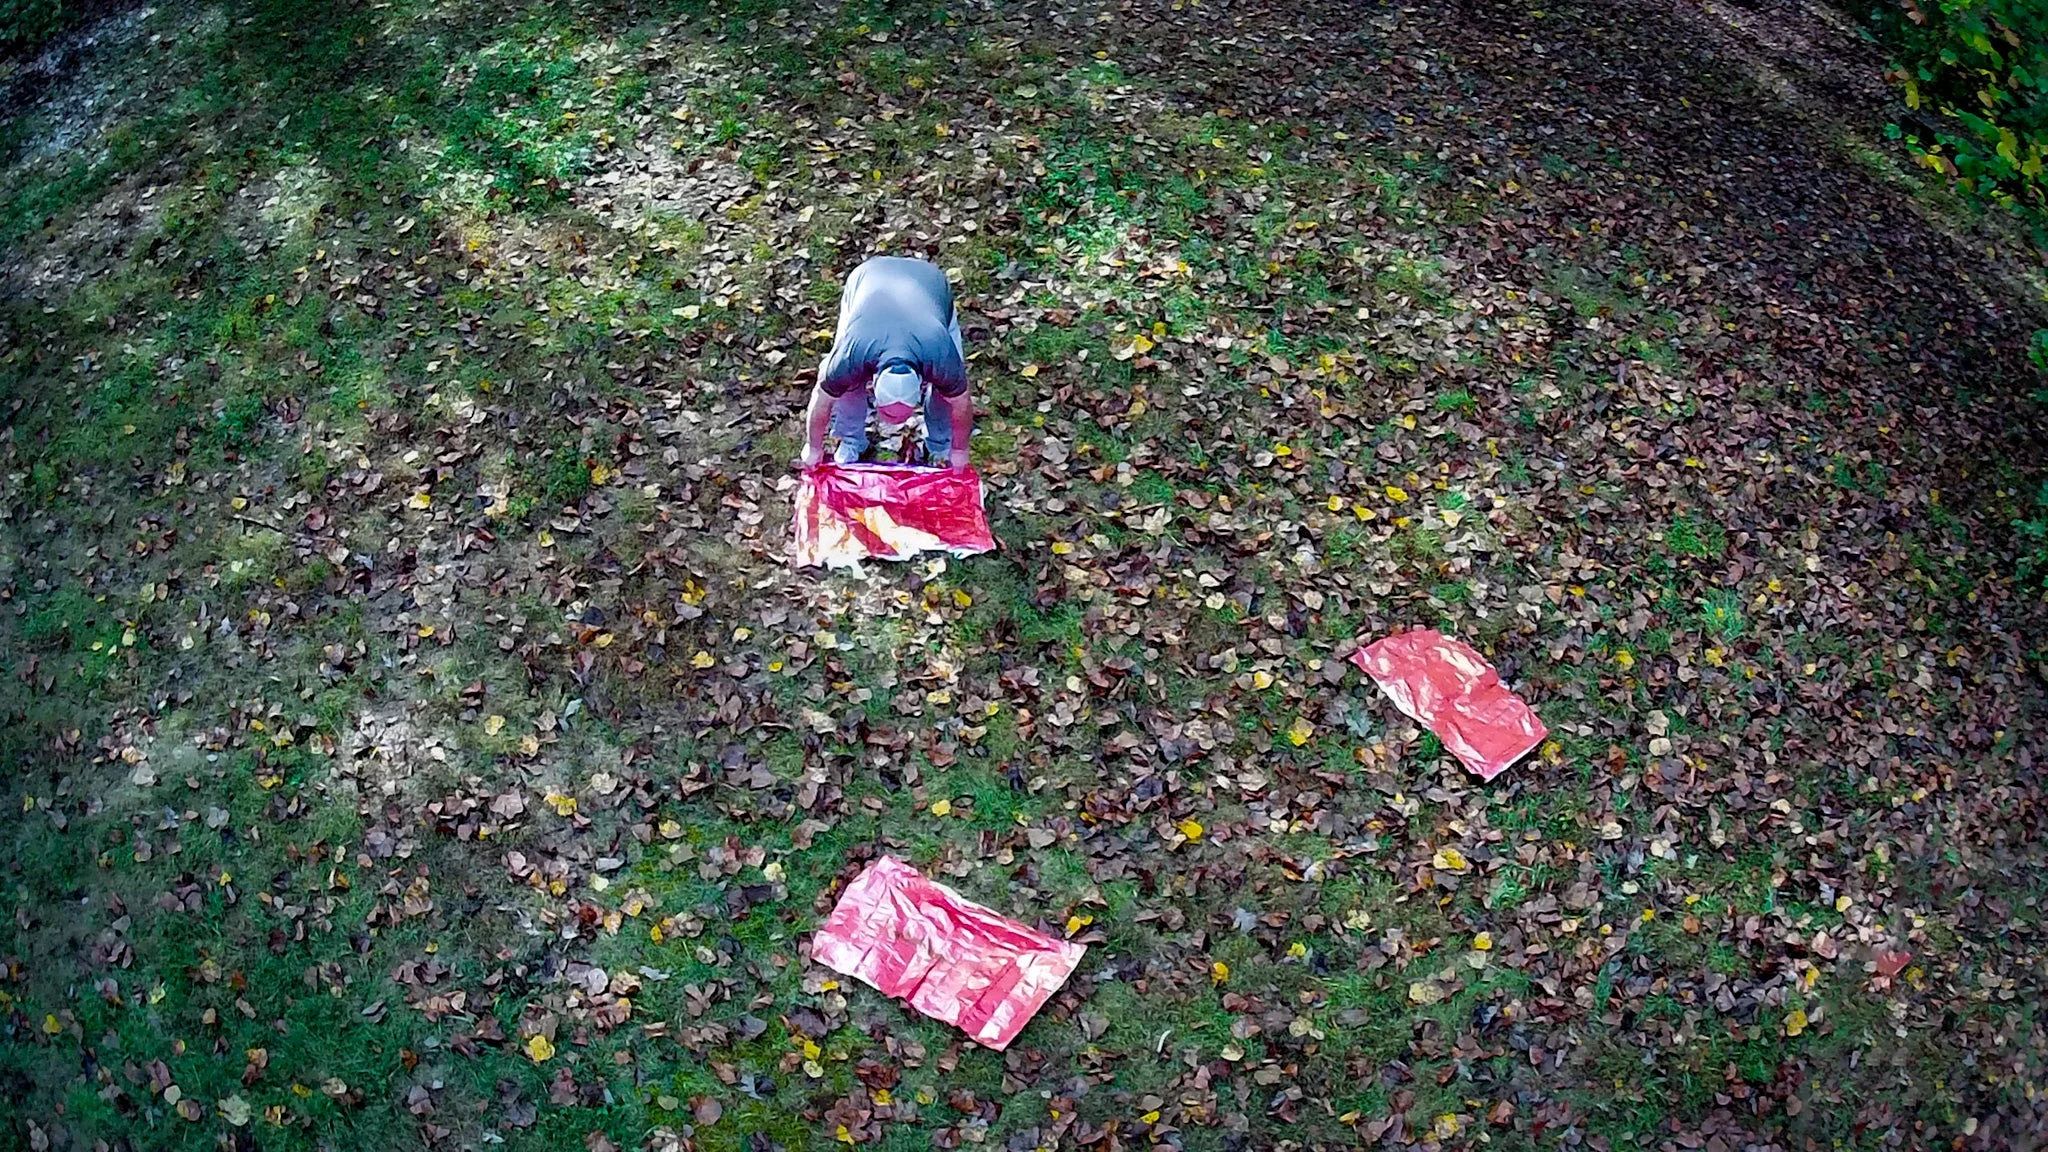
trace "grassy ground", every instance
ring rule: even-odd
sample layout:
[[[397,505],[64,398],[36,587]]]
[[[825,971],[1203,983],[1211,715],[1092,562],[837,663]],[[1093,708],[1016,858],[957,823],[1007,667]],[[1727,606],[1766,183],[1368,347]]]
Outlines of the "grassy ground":
[[[1346,1146],[1381,1139],[1450,1146],[2015,1147],[2043,1127],[2041,590],[2015,578],[2048,433],[2024,353],[2041,292],[2029,255],[1907,175],[1854,107],[1876,107],[1860,49],[1818,14],[1687,6],[999,5],[172,3],[106,17],[33,67],[15,64],[0,147],[0,753],[8,781],[0,1115],[10,1144],[56,1148]],[[848,269],[874,250],[930,255],[961,285],[999,554],[849,574],[796,573],[785,562],[794,420]],[[1005,1056],[808,964],[804,941],[844,880],[883,850],[1091,948],[1075,980]],[[1481,787],[1338,660],[1357,635],[1439,626],[1482,646],[1554,730],[1533,760]]]

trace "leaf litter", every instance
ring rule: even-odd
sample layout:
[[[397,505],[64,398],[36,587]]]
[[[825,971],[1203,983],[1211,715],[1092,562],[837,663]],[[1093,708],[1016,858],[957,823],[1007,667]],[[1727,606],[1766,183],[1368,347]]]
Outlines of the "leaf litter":
[[[5,516],[6,753],[20,771],[6,1048],[35,1075],[7,1105],[30,1147],[245,1137],[304,1147],[343,1127],[443,1147],[561,1133],[589,1148],[911,1142],[941,1147],[1536,1142],[1705,1148],[1815,1140],[2006,1147],[2042,1125],[2039,987],[2041,604],[2004,576],[2006,496],[2040,474],[2041,414],[2021,393],[2025,260],[1950,226],[1839,151],[1839,64],[1865,52],[1810,14],[1780,14],[1801,45],[1735,11],[1161,5],[969,7],[948,22],[810,8],[621,12],[444,15],[449,48],[420,40],[410,4],[303,23],[261,6],[246,25],[167,5],[132,54],[167,97],[200,65],[320,37],[367,73],[317,114],[268,95],[205,113],[239,161],[166,121],[149,171],[10,233]],[[961,279],[974,378],[990,402],[977,455],[1000,553],[829,577],[788,570],[787,443],[843,270],[874,249],[930,254]],[[885,851],[1089,955],[1006,1053],[985,1052],[804,960],[801,945],[857,874]],[[1516,771],[1482,787],[1345,669],[1357,638],[1421,627],[1463,637],[1542,711],[1550,735]],[[320,117],[408,98],[383,59],[442,78],[463,123],[416,103],[345,138]],[[216,194],[221,181],[296,190],[289,229]],[[52,188],[29,155],[8,186]]]

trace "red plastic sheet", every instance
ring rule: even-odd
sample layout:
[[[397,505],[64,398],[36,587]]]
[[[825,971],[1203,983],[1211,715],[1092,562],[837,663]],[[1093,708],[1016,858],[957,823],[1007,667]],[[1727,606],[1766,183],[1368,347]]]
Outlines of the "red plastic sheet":
[[[953,470],[882,464],[837,465],[826,463],[803,472],[795,499],[795,556],[797,564],[843,566],[867,559],[904,560],[923,551],[947,551],[959,557],[988,551],[995,547],[982,507],[982,481],[973,469]]]
[[[1405,714],[1427,725],[1465,766],[1485,780],[1491,780],[1543,741],[1548,731],[1531,709],[1500,683],[1497,673],[1475,649],[1432,630],[1416,630],[1380,639],[1354,653],[1352,659]]]
[[[900,860],[882,856],[851,882],[811,945],[812,959],[910,1004],[920,1012],[960,1028],[979,1044],[997,1050],[1006,1048],[1040,1007],[1064,984],[1086,951],[1085,946],[1051,937],[1006,918],[930,880]]]

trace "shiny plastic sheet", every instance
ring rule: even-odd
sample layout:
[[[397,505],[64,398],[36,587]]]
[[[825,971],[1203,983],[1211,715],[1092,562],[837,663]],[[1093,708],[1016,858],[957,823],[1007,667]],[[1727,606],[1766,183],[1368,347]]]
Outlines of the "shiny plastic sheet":
[[[960,557],[992,550],[995,545],[982,507],[982,483],[976,471],[880,464],[837,465],[826,463],[804,471],[795,498],[795,557],[797,565],[845,566],[867,559],[904,560],[924,551],[945,551]]]
[[[885,856],[875,861],[850,884],[811,944],[812,959],[910,1004],[920,1012],[960,1028],[979,1044],[997,1050],[1006,1048],[1040,1007],[1065,983],[1086,950],[1084,946],[1051,937],[1006,918],[930,880],[900,860]]]
[[[1542,742],[1548,731],[1531,709],[1501,684],[1495,670],[1472,648],[1432,630],[1416,630],[1380,639],[1354,653],[1352,659],[1405,714],[1425,724],[1466,767],[1489,781]]]

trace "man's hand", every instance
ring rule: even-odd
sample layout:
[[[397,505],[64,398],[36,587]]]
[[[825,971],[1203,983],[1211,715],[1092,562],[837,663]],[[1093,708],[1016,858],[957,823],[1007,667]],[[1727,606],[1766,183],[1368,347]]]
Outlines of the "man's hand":
[[[963,471],[970,467],[970,455],[969,450],[963,447],[954,447],[949,454],[949,463],[952,470]]]

